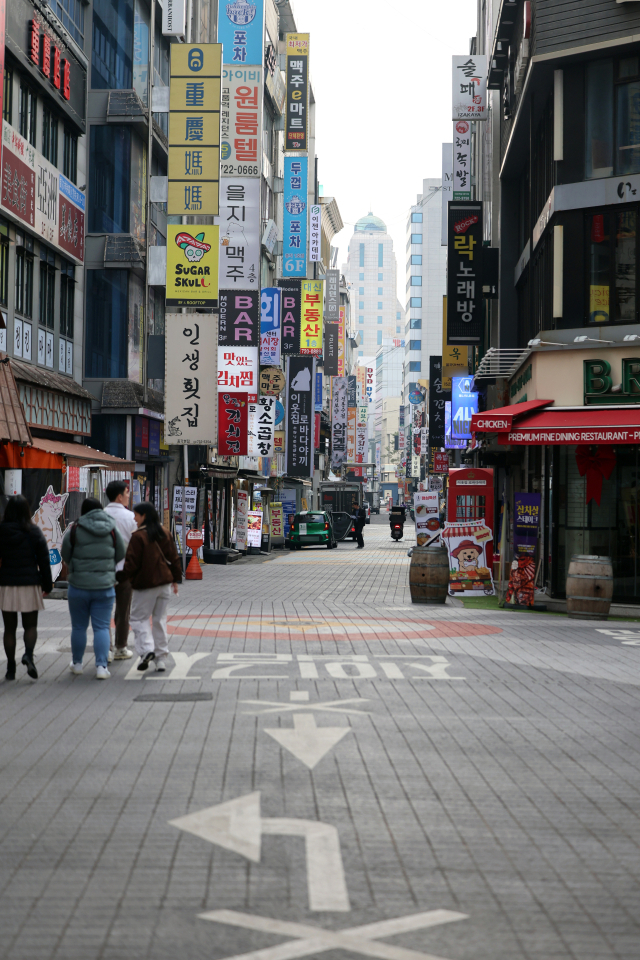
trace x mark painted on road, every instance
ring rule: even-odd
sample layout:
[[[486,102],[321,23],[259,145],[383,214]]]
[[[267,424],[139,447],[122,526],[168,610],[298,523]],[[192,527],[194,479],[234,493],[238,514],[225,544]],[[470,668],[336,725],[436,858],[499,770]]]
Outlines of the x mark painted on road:
[[[349,698],[344,700],[321,702],[313,702],[307,703],[298,701],[288,704],[269,701],[245,700],[239,701],[244,704],[253,704],[257,706],[267,708],[252,710],[246,712],[261,714],[309,711],[318,711],[334,713],[344,713],[362,715],[362,711],[355,709],[345,709],[344,704],[369,702],[367,698]]]
[[[331,932],[311,925],[276,920],[229,910],[217,910],[199,915],[202,919],[275,935],[289,936],[295,939],[291,942],[227,958],[224,960],[291,960],[317,954],[329,950],[340,949],[363,956],[378,958],[382,960],[443,960],[436,956],[380,942],[380,938],[436,926],[465,919],[468,915],[446,910],[434,910]]]

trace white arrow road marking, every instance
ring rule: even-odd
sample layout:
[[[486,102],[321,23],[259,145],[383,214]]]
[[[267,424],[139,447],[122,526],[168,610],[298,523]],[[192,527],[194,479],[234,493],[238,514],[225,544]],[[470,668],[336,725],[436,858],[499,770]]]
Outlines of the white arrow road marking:
[[[209,842],[237,853],[255,862],[261,859],[261,834],[305,837],[309,908],[314,911],[349,911],[350,907],[343,867],[338,832],[334,826],[321,822],[286,818],[262,819],[260,813],[260,791],[169,821],[174,826]]]
[[[303,710],[336,713],[363,715],[361,710],[345,708],[346,704],[356,703],[362,704],[370,701],[366,698],[357,697],[340,700],[303,704],[299,702],[286,704],[272,701],[248,700],[242,700],[241,703],[255,705],[257,709],[245,711],[248,714],[253,713],[262,714],[273,713],[298,712]]]
[[[202,919],[272,934],[297,938],[292,942],[227,958],[225,960],[293,960],[330,950],[338,949],[383,960],[442,960],[436,956],[380,942],[380,938],[454,922],[469,918],[465,914],[444,910],[434,910],[350,928],[334,932],[303,924],[275,920],[228,910],[218,910],[198,915]]]
[[[308,713],[294,713],[293,718],[294,729],[280,728],[264,728],[264,732],[269,735],[310,769],[314,768],[321,759],[351,731],[351,727],[317,727],[315,717]]]

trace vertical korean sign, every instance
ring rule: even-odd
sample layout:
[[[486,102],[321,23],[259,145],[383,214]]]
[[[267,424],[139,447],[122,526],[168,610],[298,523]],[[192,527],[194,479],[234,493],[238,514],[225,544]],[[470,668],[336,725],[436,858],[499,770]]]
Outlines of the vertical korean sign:
[[[261,289],[260,329],[260,363],[267,365],[279,365],[281,358],[281,314],[282,292],[278,287],[268,287]]]
[[[278,279],[278,286],[282,291],[282,324],[281,347],[282,355],[292,355],[300,353],[301,287],[301,281],[292,278]]]
[[[300,337],[300,353],[305,355],[322,356],[323,300],[324,280],[304,280],[301,285],[301,314]]]
[[[219,294],[219,316],[218,343],[219,347],[228,346],[258,347],[260,334],[260,295],[258,291],[250,290],[221,290]]]
[[[345,373],[345,352],[346,348],[345,344],[346,330],[346,307],[339,307],[338,351],[338,376],[343,377]]]
[[[248,456],[263,457],[272,457],[274,453],[274,442],[276,398],[272,396],[262,396],[249,403],[248,414]]]
[[[167,212],[171,215],[217,215],[219,206],[220,144],[220,96],[222,48],[220,44],[171,44],[171,57],[168,184],[168,199]]]
[[[309,228],[309,258],[311,262],[319,262],[321,258],[321,205],[313,203],[310,207]]]
[[[454,56],[452,58],[452,120],[487,120],[486,92],[487,88],[487,57],[484,55]]]
[[[221,0],[218,6],[218,27],[217,38],[223,49],[224,63],[237,65],[252,64],[262,64],[263,56],[264,4],[263,0]]]
[[[167,313],[165,320],[166,373],[165,378],[165,417],[167,440],[172,444],[215,445],[217,440],[217,400],[216,379],[217,357],[217,323],[214,316],[202,314],[183,314]]]
[[[260,285],[260,181],[256,179],[223,177],[220,182],[220,210],[217,222],[220,228],[220,241],[219,282],[220,288],[229,288],[236,287],[258,290]]]
[[[444,447],[445,441],[445,402],[452,398],[443,391],[442,380],[442,357],[431,355],[429,359],[429,446],[439,448]]]
[[[311,477],[313,473],[314,383],[315,377],[315,359],[311,356],[289,358],[287,374],[287,420],[286,443],[287,474],[296,477]]]
[[[448,225],[447,319],[447,345],[466,344],[471,345],[480,343],[483,327],[483,313],[481,260],[483,235],[482,212],[482,202],[457,203],[449,203]]]
[[[287,33],[286,38],[286,107],[284,152],[293,151],[308,152],[308,114],[309,92],[309,34],[301,34]]]
[[[470,122],[466,120],[454,121],[453,128],[453,201],[471,201],[471,129]]]
[[[263,67],[259,65],[247,67],[236,67],[225,64],[222,71],[220,135],[220,172],[222,176],[259,177],[261,168],[262,138],[263,83]]]
[[[339,304],[339,287],[340,271],[336,269],[328,269],[326,275],[324,357],[324,370],[326,376],[338,376]]]
[[[332,428],[332,442],[331,467],[333,471],[337,471],[346,460],[347,450],[348,383],[346,377],[337,377],[332,380],[331,410]]]
[[[283,228],[283,273],[287,276],[306,277],[307,263],[306,259],[307,241],[307,194],[308,160],[306,156],[292,157],[287,155],[284,160],[284,205]]]

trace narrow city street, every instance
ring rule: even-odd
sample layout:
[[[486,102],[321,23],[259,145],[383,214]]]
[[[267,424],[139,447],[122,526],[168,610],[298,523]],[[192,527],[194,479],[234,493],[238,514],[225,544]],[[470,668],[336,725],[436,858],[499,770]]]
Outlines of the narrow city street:
[[[344,542],[334,551],[313,548],[203,568],[204,580],[184,583],[170,611],[171,659],[166,674],[137,672],[134,660],[111,664],[111,680],[97,684],[91,656],[82,676],[71,676],[67,601],[47,600],[36,653],[40,679],[32,683],[19,665],[17,683],[0,682],[0,956],[6,960],[278,960],[321,956],[394,960],[637,960],[640,950],[638,687],[640,623],[580,622],[562,616],[410,604],[407,549],[415,542],[412,523],[400,544],[391,542],[386,513],[365,526],[365,550]]]

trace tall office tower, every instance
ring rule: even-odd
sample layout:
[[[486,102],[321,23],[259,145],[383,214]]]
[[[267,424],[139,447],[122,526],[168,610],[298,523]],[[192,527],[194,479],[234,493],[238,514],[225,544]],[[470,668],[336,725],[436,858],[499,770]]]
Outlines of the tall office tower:
[[[406,403],[410,391],[419,380],[429,378],[429,356],[442,354],[442,319],[443,297],[446,293],[446,247],[441,245],[441,228],[442,182],[440,178],[428,178],[423,180],[423,188],[409,214],[406,229],[406,300],[405,369],[404,386]]]
[[[356,223],[354,233],[349,243],[348,263],[344,269],[351,291],[352,316],[352,327],[358,339],[358,356],[374,358],[384,339],[402,336],[402,312],[397,302],[396,282],[397,276],[397,267],[392,238],[388,235],[386,226],[382,220],[370,212]]]

